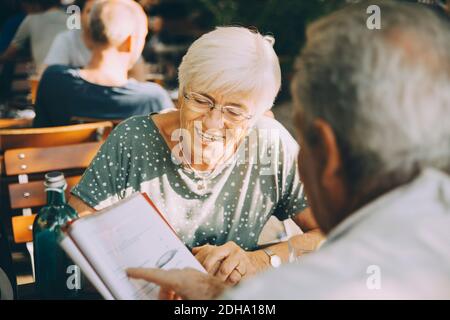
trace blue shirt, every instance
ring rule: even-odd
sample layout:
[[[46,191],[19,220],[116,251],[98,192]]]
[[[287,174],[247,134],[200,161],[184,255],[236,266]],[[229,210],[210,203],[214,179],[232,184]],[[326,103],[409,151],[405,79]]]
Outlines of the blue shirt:
[[[154,83],[141,83],[131,79],[126,85],[118,87],[98,85],[82,79],[79,74],[79,69],[60,65],[54,65],[47,68],[40,81],[35,107],[36,115],[34,122],[34,127],[42,127],[64,125],[69,124],[72,116],[103,119],[123,119],[135,115],[145,115],[165,109],[174,107],[169,95],[162,87]]]

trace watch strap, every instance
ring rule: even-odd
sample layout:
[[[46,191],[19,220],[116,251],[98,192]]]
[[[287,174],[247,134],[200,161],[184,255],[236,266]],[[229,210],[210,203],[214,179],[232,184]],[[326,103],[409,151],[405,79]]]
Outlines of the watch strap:
[[[263,250],[269,257],[270,258],[276,254],[269,248],[264,248]]]

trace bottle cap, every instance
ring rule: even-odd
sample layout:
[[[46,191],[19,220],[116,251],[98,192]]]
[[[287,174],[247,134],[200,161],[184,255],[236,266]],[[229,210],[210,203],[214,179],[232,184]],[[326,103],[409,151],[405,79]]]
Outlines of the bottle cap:
[[[53,171],[55,172],[50,172],[46,174],[45,175],[45,184],[44,182],[45,187],[50,188],[64,188],[66,184],[65,178],[63,173],[61,172]]]

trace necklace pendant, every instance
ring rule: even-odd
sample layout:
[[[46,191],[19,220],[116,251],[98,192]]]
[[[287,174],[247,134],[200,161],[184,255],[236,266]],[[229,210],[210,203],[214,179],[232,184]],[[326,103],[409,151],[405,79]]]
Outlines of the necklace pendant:
[[[205,183],[204,181],[199,181],[197,185],[197,189],[200,190],[202,190],[206,188]]]

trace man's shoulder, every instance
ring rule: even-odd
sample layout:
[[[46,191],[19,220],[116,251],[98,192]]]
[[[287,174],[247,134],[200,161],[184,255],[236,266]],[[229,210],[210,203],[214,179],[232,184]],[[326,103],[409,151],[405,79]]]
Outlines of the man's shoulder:
[[[65,23],[67,20],[67,16],[65,12],[61,9],[57,9],[55,10],[49,10],[45,11],[40,14],[40,17],[44,19],[53,19],[61,21]]]
[[[43,12],[32,13],[32,14],[27,15],[27,19],[32,23],[38,23],[47,22],[55,20],[58,20],[58,22],[63,22],[64,24],[67,20],[67,16],[63,10],[57,9],[59,10],[47,10]]]
[[[146,104],[150,107],[151,111],[159,111],[163,109],[168,108],[174,107],[173,103],[170,97],[168,92],[162,87],[156,83],[148,82],[139,82],[135,80],[130,80],[126,87],[128,94],[132,96],[135,101],[137,100],[142,103]]]
[[[53,42],[58,42],[61,44],[67,44],[71,42],[73,38],[77,36],[77,30],[66,30],[57,34]]]
[[[157,84],[152,82],[140,82],[133,79],[129,81],[126,88],[144,96],[146,96],[153,97],[162,95],[166,92],[164,88]]]
[[[63,65],[49,65],[45,70],[41,78],[39,87],[47,87],[50,83],[53,88],[54,86],[61,87],[66,87],[68,83],[72,83],[77,77],[77,70],[78,69]]]
[[[42,78],[55,77],[72,77],[76,76],[77,72],[78,69],[65,65],[49,65],[45,70],[43,74]]]

